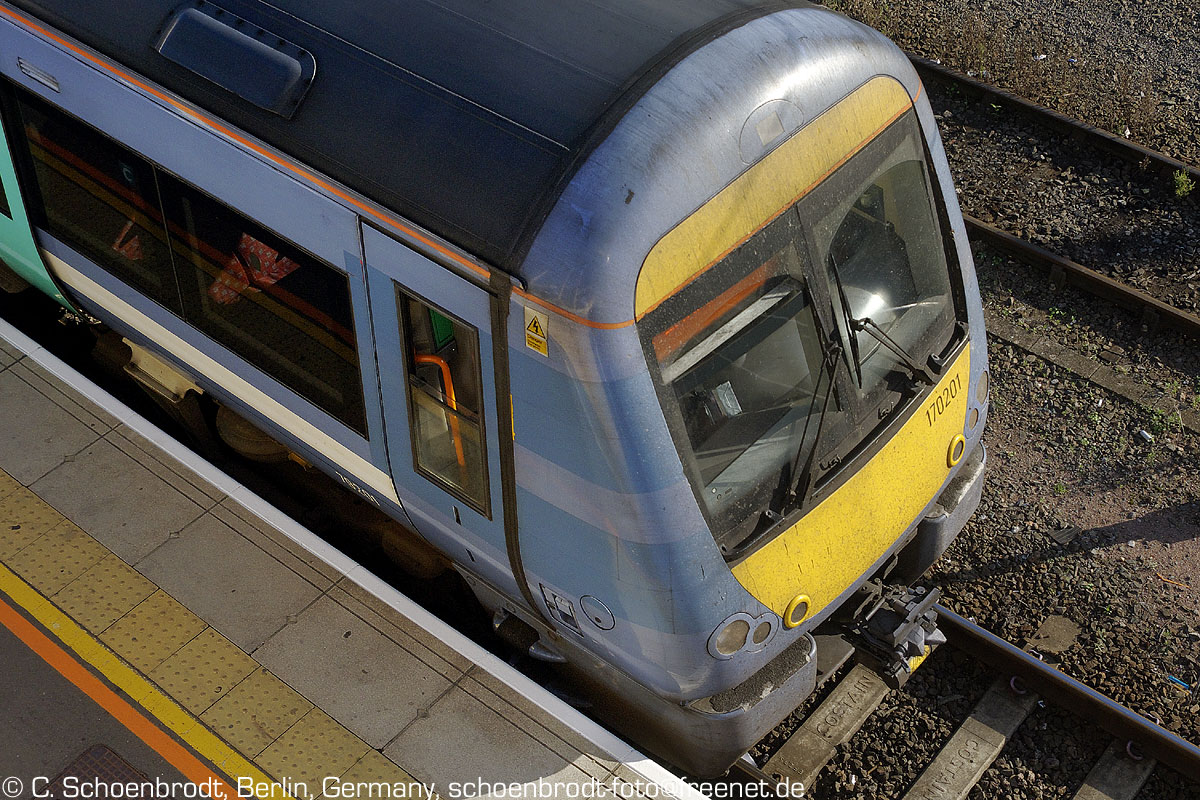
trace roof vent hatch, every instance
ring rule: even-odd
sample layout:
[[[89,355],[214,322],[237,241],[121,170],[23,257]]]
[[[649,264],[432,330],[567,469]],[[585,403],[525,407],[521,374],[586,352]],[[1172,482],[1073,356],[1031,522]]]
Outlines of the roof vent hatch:
[[[315,77],[316,63],[310,52],[206,0],[194,0],[176,11],[168,20],[154,47],[164,57],[257,106],[287,119],[294,115]]]

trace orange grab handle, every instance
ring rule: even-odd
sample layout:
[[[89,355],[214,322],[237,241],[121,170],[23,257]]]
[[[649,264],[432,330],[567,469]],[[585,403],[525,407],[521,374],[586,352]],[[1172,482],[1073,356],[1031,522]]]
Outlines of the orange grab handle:
[[[430,354],[419,354],[414,356],[414,362],[421,364],[431,364],[436,366],[440,369],[444,388],[448,404],[453,411],[457,412],[457,405],[452,376],[448,363],[441,357]],[[460,467],[465,472],[465,458],[457,415],[450,415],[450,425],[455,447],[456,456]]]

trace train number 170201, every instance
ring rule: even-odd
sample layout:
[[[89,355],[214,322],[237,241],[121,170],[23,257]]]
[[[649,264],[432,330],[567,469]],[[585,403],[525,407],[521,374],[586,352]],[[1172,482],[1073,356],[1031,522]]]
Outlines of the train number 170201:
[[[924,412],[931,427],[943,413],[950,407],[961,392],[961,374],[956,374],[950,381],[943,386],[940,392],[930,399]]]

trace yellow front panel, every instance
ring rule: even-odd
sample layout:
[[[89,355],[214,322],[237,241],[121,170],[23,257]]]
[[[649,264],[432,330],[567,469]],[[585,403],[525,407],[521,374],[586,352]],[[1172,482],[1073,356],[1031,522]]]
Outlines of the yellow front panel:
[[[732,568],[734,576],[754,597],[781,616],[794,596],[804,592],[811,598],[809,616],[822,610],[868,570],[910,525],[939,490],[949,473],[949,452],[953,438],[962,433],[967,406],[970,350],[966,347],[922,404],[891,440],[855,474],[791,528]]]
[[[905,88],[892,77],[875,77],[813,121],[740,176],[662,238],[649,253],[637,280],[634,314],[640,319],[814,188],[913,104]]]

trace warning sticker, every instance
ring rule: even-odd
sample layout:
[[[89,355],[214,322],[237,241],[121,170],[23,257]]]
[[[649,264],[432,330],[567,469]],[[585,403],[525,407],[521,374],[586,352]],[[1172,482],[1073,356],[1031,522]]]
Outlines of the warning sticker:
[[[526,346],[544,356],[548,356],[548,341],[547,337],[548,325],[548,315],[535,311],[529,307],[525,307],[524,312],[525,338]]]

